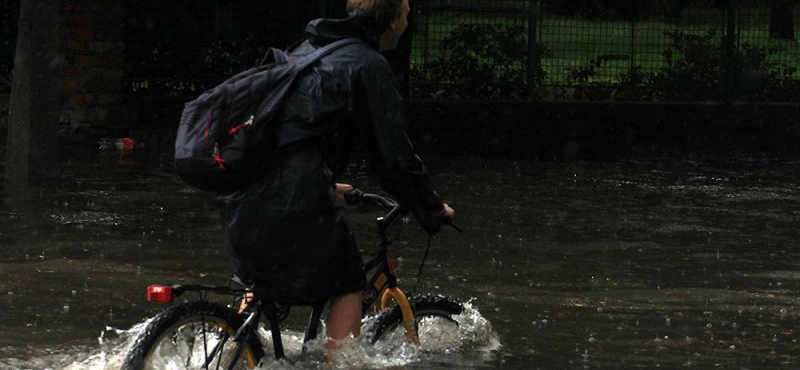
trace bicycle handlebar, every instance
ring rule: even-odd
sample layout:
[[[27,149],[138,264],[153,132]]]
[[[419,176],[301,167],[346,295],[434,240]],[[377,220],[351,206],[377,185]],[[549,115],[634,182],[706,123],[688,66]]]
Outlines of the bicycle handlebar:
[[[346,202],[350,205],[359,205],[365,202],[382,207],[392,208],[392,210],[380,220],[385,224],[391,224],[397,217],[408,213],[408,210],[404,209],[398,202],[388,197],[373,193],[366,193],[358,189],[353,189],[343,193]],[[463,229],[454,224],[450,218],[445,218],[442,223],[453,228],[459,232],[463,232]]]
[[[344,195],[345,201],[350,205],[358,205],[365,201],[372,204],[385,207],[393,208],[399,205],[395,200],[378,194],[370,193],[366,193],[358,189],[353,189],[345,192]]]

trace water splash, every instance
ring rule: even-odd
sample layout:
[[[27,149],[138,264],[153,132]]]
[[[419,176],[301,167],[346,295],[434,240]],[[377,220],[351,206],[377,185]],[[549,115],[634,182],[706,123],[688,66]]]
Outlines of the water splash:
[[[419,347],[407,341],[402,333],[396,339],[390,338],[375,345],[371,345],[362,340],[349,337],[339,342],[339,349],[335,356],[335,369],[385,369],[417,367],[428,368],[431,363],[448,363],[444,368],[450,368],[453,362],[473,363],[477,361],[486,360],[486,354],[494,353],[502,347],[498,336],[491,324],[471,303],[466,303],[463,312],[453,318],[458,325],[455,331],[451,330],[455,325],[436,322],[431,326],[420,322],[420,335],[423,339],[423,346]],[[326,344],[324,338],[307,343],[307,352],[301,355],[303,333],[297,332],[282,332],[282,337],[289,360],[280,362],[270,358],[265,359],[258,369],[285,369],[289,370],[302,369],[331,369],[324,361]],[[270,332],[262,329],[259,334],[268,349],[272,346]],[[365,327],[374,317],[364,319]]]
[[[341,341],[334,368],[339,369],[386,369],[411,366],[419,366],[425,369],[427,362],[438,363],[459,361],[459,356],[470,357],[463,362],[474,362],[473,357],[482,357],[501,348],[500,340],[490,324],[471,303],[466,303],[463,313],[452,318],[458,323],[458,330],[438,339],[446,338],[446,344],[439,344],[422,349],[404,340],[398,344],[392,342],[375,345],[371,345],[362,340],[351,337]],[[43,370],[114,370],[119,369],[137,337],[144,329],[151,319],[124,330],[108,327],[97,337],[98,345],[74,347],[61,350],[51,350],[32,359],[5,358],[0,360],[0,369]],[[306,344],[308,350],[302,354],[303,333],[295,331],[283,331],[282,336],[288,360],[278,361],[268,355],[257,369],[330,369],[324,360],[326,344],[325,339],[317,339]],[[272,345],[270,332],[265,329],[259,329],[259,336],[266,349],[270,349]],[[424,330],[438,330],[435,326]],[[373,318],[366,318],[365,322]]]
[[[107,327],[102,331],[97,339],[99,346],[78,346],[62,349],[48,350],[29,359],[11,358],[0,359],[0,369],[41,370],[115,370],[120,368],[126,355],[136,338],[144,329],[150,320],[135,325],[127,330],[123,330]]]

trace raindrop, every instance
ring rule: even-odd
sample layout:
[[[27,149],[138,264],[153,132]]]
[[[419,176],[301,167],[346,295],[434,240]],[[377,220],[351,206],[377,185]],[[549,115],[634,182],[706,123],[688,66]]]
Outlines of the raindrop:
[[[602,307],[598,307],[597,310],[598,313],[602,313],[603,312],[603,308]]]
[[[708,328],[712,328],[714,326],[710,323],[707,323],[706,327]]]
[[[70,306],[68,305],[64,305],[63,308],[62,312],[66,314],[69,313],[70,309]]]
[[[670,318],[666,318],[666,326],[670,326],[671,324],[671,320]]]

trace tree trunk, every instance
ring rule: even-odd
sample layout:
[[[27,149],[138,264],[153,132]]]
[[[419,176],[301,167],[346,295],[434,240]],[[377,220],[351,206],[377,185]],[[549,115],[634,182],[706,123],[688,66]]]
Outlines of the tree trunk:
[[[770,0],[769,38],[788,40],[794,40],[795,38],[794,32],[793,9],[792,0]]]
[[[58,55],[59,2],[48,0],[21,0],[17,41],[15,57],[8,127],[5,186],[11,202],[24,202],[29,185],[33,182],[41,179],[45,173],[49,158],[54,158],[58,115],[58,95],[57,88],[61,65]]]

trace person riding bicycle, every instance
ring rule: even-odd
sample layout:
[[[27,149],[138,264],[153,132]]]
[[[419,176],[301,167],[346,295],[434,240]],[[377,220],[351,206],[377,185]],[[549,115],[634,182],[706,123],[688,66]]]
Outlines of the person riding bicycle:
[[[367,146],[371,171],[376,174],[382,188],[413,213],[429,234],[435,234],[445,220],[453,217],[454,212],[435,192],[429,175],[406,135],[399,85],[381,51],[394,49],[407,27],[408,0],[347,0],[348,17],[343,19],[315,19],[306,26],[307,40],[291,51],[291,55],[305,55],[329,43],[346,38],[355,38],[362,41],[339,48],[302,73],[287,101],[277,133],[277,161],[267,174],[250,186],[230,194],[218,195],[217,200],[224,225],[226,246],[230,254],[235,277],[278,303],[295,304],[315,304],[330,301],[330,308],[326,326],[330,352],[337,347],[336,341],[350,335],[359,336],[361,311],[361,292],[366,284],[361,257],[343,213],[343,192],[353,187],[335,183],[348,164],[348,158],[357,137]]]

